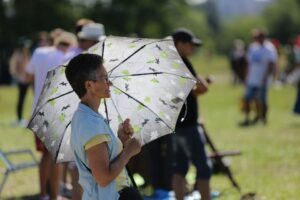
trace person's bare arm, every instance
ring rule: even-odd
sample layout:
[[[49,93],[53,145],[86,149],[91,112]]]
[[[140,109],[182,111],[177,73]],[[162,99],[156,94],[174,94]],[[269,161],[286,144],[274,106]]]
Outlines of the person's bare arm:
[[[271,62],[269,67],[270,69],[270,73],[273,77],[274,81],[277,77],[278,73],[279,70],[278,69],[278,64],[273,62]]]
[[[129,161],[130,158],[140,152],[141,148],[141,144],[139,143],[137,139],[133,138],[126,142],[123,150],[113,161],[109,162],[109,156],[108,147],[106,142],[96,145],[92,147],[86,151],[89,163],[93,176],[98,184],[103,187],[105,187],[119,175],[125,166]]]
[[[201,78],[203,77],[198,77],[197,80],[197,82],[192,91],[193,95],[196,96],[201,95],[207,92],[208,90],[208,84],[205,79]]]
[[[263,85],[267,85],[268,77],[272,75],[275,80],[276,74],[276,64],[274,62],[270,61],[268,64],[268,67],[266,73],[264,74],[263,81]]]
[[[27,71],[24,76],[24,82],[28,84],[33,83],[34,77],[34,75],[33,74],[29,74]]]

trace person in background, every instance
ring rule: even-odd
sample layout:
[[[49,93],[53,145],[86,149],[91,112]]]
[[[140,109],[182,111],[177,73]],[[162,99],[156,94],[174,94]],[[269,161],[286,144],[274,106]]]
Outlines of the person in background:
[[[245,94],[243,100],[244,104],[245,120],[239,124],[242,126],[246,126],[254,124],[260,121],[264,124],[268,123],[267,122],[267,114],[268,110],[267,97],[268,87],[272,79],[272,74],[274,78],[276,73],[277,59],[277,50],[271,42],[266,39],[266,35],[264,31],[256,29],[252,33],[253,41],[248,50],[247,55],[248,69],[246,81],[246,89]],[[254,100],[256,104],[256,115],[253,120],[250,120],[250,105]]]
[[[295,40],[293,44],[293,52],[295,59],[295,63],[293,71],[293,73],[292,73],[294,77],[295,83],[293,84],[295,84],[297,88],[297,92],[295,101],[293,111],[295,114],[300,115],[300,36],[298,36]]]
[[[128,176],[125,167],[131,157],[132,157],[141,151],[141,144],[136,138],[132,137],[133,133],[133,129],[128,118],[120,124],[118,134],[114,134],[103,116],[98,112],[101,100],[104,98],[110,98],[110,91],[109,87],[113,84],[109,81],[105,67],[103,65],[103,58],[98,55],[85,53],[87,54],[81,54],[73,58],[68,64],[65,71],[67,79],[80,99],[81,101],[73,116],[71,123],[71,146],[75,157],[76,165],[79,171],[79,182],[83,189],[83,200],[109,199],[110,200],[142,200],[142,198],[137,190],[130,186]]]
[[[185,177],[188,171],[190,160],[196,168],[197,175],[196,180],[196,189],[200,192],[202,200],[210,200],[210,184],[211,170],[205,150],[204,142],[201,136],[201,129],[198,128],[198,108],[197,97],[207,92],[208,89],[207,82],[202,78],[197,75],[192,65],[187,57],[192,55],[197,47],[201,46],[202,42],[197,38],[194,35],[190,30],[181,28],[172,34],[177,50],[185,64],[191,72],[199,80],[188,96],[186,106],[183,106],[178,119],[173,140],[173,152],[174,156],[173,167],[172,187],[175,192],[176,198],[178,200],[183,200],[186,193],[186,182]]]
[[[240,83],[244,84],[245,82],[247,67],[246,55],[246,51],[245,46],[243,41],[239,39],[235,39],[233,43],[233,47],[230,56],[230,60],[231,68],[233,76],[233,84],[235,85],[239,83]]]
[[[93,23],[91,22],[87,24],[82,26],[82,28],[77,34],[78,47],[71,50],[71,57],[73,57],[84,51],[86,51],[91,47],[97,43],[102,39],[105,38],[105,32],[103,24],[97,23]]]
[[[44,31],[40,31],[38,34],[37,45],[36,43],[37,48],[40,47],[51,46],[53,42],[48,32]],[[52,36],[53,38],[53,35]]]
[[[91,23],[96,23],[92,20],[87,18],[82,18],[78,20],[77,21],[75,25],[75,33],[76,35],[82,30],[83,26],[84,26]]]
[[[70,47],[76,45],[76,37],[71,33],[63,31],[63,32],[59,31],[62,29],[54,29],[50,35],[51,35],[54,42],[53,46],[40,47],[35,50],[31,59],[26,68],[26,73],[25,78],[26,82],[30,83],[34,82],[34,99],[32,108],[33,112],[36,106],[44,84],[46,77],[48,71],[54,67],[58,66],[66,61],[66,55]],[[59,168],[57,164],[55,164],[49,152],[38,138],[35,135],[36,146],[37,150],[42,153],[41,161],[39,165],[40,187],[40,200],[55,200],[60,198],[58,194],[58,186]],[[50,179],[50,193],[48,197],[47,193],[47,183]]]
[[[13,76],[17,83],[18,89],[18,99],[16,107],[17,119],[16,125],[20,126],[21,127],[25,127],[27,126],[27,122],[28,121],[23,118],[23,108],[26,95],[29,84],[26,83],[24,79],[26,66],[28,63],[31,56],[30,50],[31,42],[31,41],[25,38],[19,38],[18,44],[17,48],[14,51],[10,59],[10,64],[9,69],[12,76]]]

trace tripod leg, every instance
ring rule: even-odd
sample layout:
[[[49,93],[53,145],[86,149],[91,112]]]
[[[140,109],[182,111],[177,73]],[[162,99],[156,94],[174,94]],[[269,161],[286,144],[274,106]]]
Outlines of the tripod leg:
[[[216,156],[215,158],[217,163],[222,167],[223,171],[227,176],[231,182],[234,187],[239,191],[241,190],[239,186],[233,177],[233,176],[230,169],[223,161],[221,156]],[[212,151],[212,152],[217,154],[218,152],[217,148],[215,146],[212,142],[212,141],[208,135],[208,134],[205,128],[204,124],[199,124],[203,130],[203,132],[204,134],[208,144]]]

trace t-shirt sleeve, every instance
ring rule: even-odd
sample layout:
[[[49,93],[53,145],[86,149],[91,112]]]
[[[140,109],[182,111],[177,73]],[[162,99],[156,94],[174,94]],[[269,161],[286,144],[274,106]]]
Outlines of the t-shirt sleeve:
[[[277,61],[277,56],[278,58],[277,54],[276,49],[271,49],[270,52],[270,61],[274,63],[278,62]]]
[[[80,142],[83,149],[85,149],[87,144],[92,141],[92,144],[94,141],[92,140],[96,138],[96,143],[99,142],[97,138],[98,137],[102,135],[104,135],[104,139],[106,134],[108,137],[109,135],[109,141],[110,139],[108,125],[101,119],[94,117],[96,118],[81,118],[82,121],[80,122],[81,124],[79,132],[81,133],[80,136]],[[101,139],[100,142],[101,144]]]
[[[33,68],[35,68],[35,64],[37,61],[37,52],[35,51],[32,56],[25,69],[27,73],[32,74],[34,74],[35,69]]]
[[[108,134],[104,134],[106,135],[97,135],[89,140],[84,146],[84,149],[87,150],[95,146],[96,145],[100,144],[104,142],[111,142],[111,140]]]

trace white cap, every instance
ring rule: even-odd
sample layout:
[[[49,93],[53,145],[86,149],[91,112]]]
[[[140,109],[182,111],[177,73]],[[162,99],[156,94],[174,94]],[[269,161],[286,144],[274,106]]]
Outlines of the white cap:
[[[96,23],[90,23],[82,27],[82,30],[78,33],[78,37],[79,39],[96,40],[98,41],[99,40],[104,36],[105,36],[104,26],[102,24]]]

